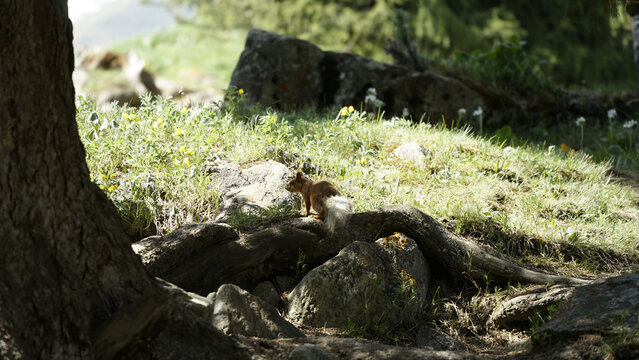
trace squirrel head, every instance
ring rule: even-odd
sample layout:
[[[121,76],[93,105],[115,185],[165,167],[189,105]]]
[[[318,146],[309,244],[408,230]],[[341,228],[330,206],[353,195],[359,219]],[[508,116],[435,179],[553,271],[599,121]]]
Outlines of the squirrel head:
[[[302,175],[302,173],[298,171],[295,177],[286,184],[285,189],[291,192],[299,192],[302,188],[302,186],[308,179]]]

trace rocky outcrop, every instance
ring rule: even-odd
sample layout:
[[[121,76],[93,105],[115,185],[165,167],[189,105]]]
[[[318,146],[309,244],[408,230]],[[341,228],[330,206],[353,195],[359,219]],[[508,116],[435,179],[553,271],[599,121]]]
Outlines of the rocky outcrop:
[[[245,48],[233,73],[230,85],[244,89],[249,104],[257,103],[285,110],[291,110],[313,105],[322,106],[361,106],[370,111],[383,111],[388,115],[410,114],[417,120],[424,114],[438,122],[443,116],[450,121],[456,119],[458,108],[474,109],[480,106],[486,107],[482,96],[459,81],[431,70],[418,72],[402,66],[382,63],[350,53],[323,52],[316,46],[308,42],[259,30],[251,30],[247,38]],[[375,89],[375,99],[371,98],[369,89]]]
[[[311,326],[346,327],[351,324],[371,329],[375,327],[389,329],[410,321],[419,313],[425,300],[429,279],[428,265],[414,241],[400,234],[396,234],[372,243],[355,242],[347,246],[334,258],[309,272],[288,296],[289,305],[287,315],[292,321]]]
[[[639,274],[630,274],[599,280],[592,284],[575,288],[570,299],[561,307],[551,320],[544,324],[532,338],[543,344],[574,340],[579,337],[586,335],[621,336],[633,334],[639,334],[639,280]]]
[[[304,334],[294,326],[282,318],[276,309],[259,298],[245,291],[234,285],[226,284],[219,288],[214,297],[212,322],[215,327],[227,334],[231,334],[267,338],[304,337]]]
[[[313,104],[322,96],[323,83],[321,73],[324,54],[318,47],[306,41],[256,30],[251,30],[247,38],[244,50],[233,72],[230,85],[244,90],[249,103],[253,104],[258,103],[268,106],[289,110]]]

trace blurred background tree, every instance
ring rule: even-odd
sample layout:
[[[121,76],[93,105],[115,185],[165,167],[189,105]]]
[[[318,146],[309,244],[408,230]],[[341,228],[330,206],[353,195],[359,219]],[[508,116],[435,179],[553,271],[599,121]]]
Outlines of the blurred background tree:
[[[620,4],[599,0],[569,0],[561,1],[547,0],[525,1],[489,0],[347,0],[340,1],[311,0],[164,0],[174,4],[190,4],[198,7],[198,16],[193,20],[196,24],[219,29],[259,28],[312,41],[327,50],[350,51],[382,61],[391,61],[384,51],[388,39],[395,35],[394,12],[404,10],[415,46],[428,62],[442,62],[452,58],[462,59],[464,53],[490,52],[495,44],[506,43],[516,36],[516,44],[525,43],[525,51],[537,60],[536,64],[557,83],[568,86],[599,88],[610,91],[634,88],[637,82],[633,61],[632,36],[629,20]],[[611,16],[611,7],[621,12],[621,16]]]

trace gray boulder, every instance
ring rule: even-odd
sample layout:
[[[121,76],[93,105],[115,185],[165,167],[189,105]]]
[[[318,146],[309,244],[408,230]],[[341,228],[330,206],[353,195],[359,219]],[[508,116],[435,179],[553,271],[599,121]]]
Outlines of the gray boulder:
[[[155,278],[161,288],[168,293],[171,298],[182,305],[187,309],[200,318],[209,322],[213,315],[213,302],[207,298],[191,292],[188,292],[171,283],[159,278]]]
[[[213,179],[223,184],[223,190],[222,208],[220,214],[216,217],[216,221],[226,221],[233,212],[239,212],[251,214],[256,214],[269,208],[288,205],[293,206],[297,200],[291,193],[285,190],[285,186],[291,177],[290,170],[283,164],[270,160],[264,163],[255,165],[245,170],[240,170],[235,166],[224,163],[209,170],[212,174]]]
[[[316,46],[308,42],[286,36],[274,34],[255,29],[250,31],[246,41],[245,48],[233,72],[230,85],[244,90],[249,102],[253,104],[258,103],[286,110],[290,110],[314,104],[321,97],[323,84],[321,73],[323,57],[323,52]]]
[[[546,322],[533,336],[536,341],[544,343],[552,343],[573,340],[583,335],[622,336],[626,334],[639,334],[639,280],[639,274],[628,274],[620,276],[599,280],[592,284],[578,287],[574,289],[572,296],[559,310],[550,321]]]
[[[232,284],[223,284],[216,293],[213,306],[214,310],[212,320],[214,326],[226,334],[230,334],[268,338],[291,337],[303,337],[304,335],[301,331],[281,317],[276,309],[259,298],[247,292]]]
[[[418,120],[423,113],[437,122],[443,114],[447,122],[457,118],[457,110],[463,108],[486,107],[483,97],[459,81],[431,70],[419,72],[397,65],[387,64],[350,53],[323,52],[317,46],[302,40],[258,30],[251,30],[248,35],[245,48],[233,73],[230,85],[245,89],[249,104],[260,104],[286,110],[312,105],[323,106],[355,106],[364,105],[367,111],[377,111],[378,103],[365,100],[370,89],[375,89],[377,99],[384,103],[380,108],[388,115],[399,115],[408,113]]]
[[[371,330],[389,328],[411,321],[421,310],[426,297],[429,280],[428,266],[421,252],[413,240],[397,233],[386,238],[379,239],[375,243],[355,242],[344,248],[337,256],[309,272],[288,296],[289,306],[287,314],[292,321],[311,326],[345,327],[354,324]]]

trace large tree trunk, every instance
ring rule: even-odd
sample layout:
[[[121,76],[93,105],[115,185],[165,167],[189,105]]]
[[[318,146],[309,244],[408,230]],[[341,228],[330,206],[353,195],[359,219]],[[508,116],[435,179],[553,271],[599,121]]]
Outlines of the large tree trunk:
[[[0,358],[55,359],[131,356],[162,357],[148,349],[163,337],[192,336],[190,343],[208,347],[200,356],[224,351],[225,357],[233,357],[231,341],[205,324],[196,323],[161,292],[132,251],[120,224],[115,208],[90,180],[83,147],[80,141],[75,120],[74,91],[71,78],[73,67],[72,30],[65,0],[0,0],[0,238],[3,248],[0,253]],[[207,341],[198,341],[197,336],[203,335]]]

